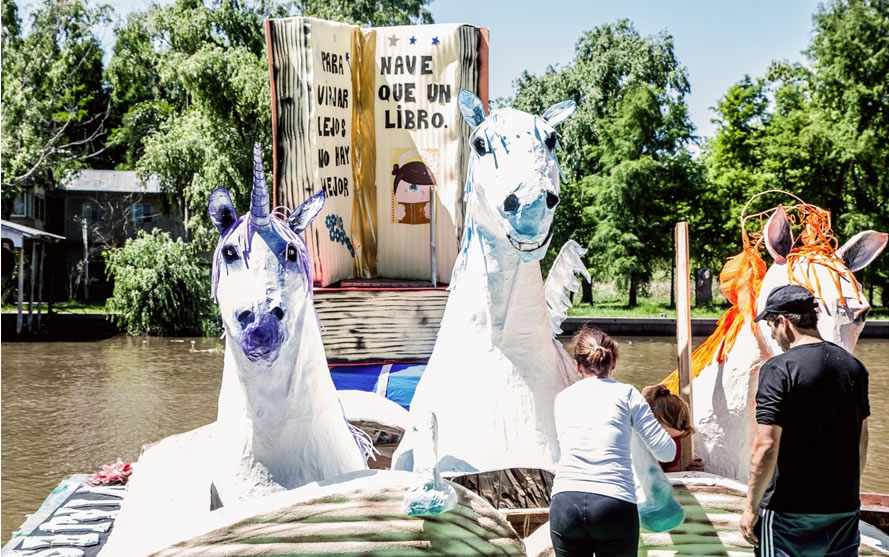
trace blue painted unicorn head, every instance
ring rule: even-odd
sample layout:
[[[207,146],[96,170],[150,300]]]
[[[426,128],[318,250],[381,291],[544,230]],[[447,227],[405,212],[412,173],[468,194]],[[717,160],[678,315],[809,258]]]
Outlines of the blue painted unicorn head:
[[[472,150],[466,187],[467,217],[467,232],[464,242],[475,231],[482,233],[488,240],[502,245],[501,249],[512,249],[524,261],[539,261],[545,254],[551,238],[554,212],[559,202],[561,172],[555,154],[558,144],[555,126],[573,114],[576,108],[574,101],[564,101],[551,107],[540,117],[510,108],[496,109],[485,119],[482,102],[468,90],[462,89],[458,96],[461,113],[472,130],[471,142]]]
[[[213,294],[219,305],[224,326],[229,339],[238,343],[249,362],[271,365],[278,357],[283,344],[294,334],[306,304],[312,301],[312,279],[307,248],[301,234],[322,208],[325,198],[323,190],[311,197],[293,212],[285,222],[272,215],[262,164],[259,146],[254,145],[254,173],[250,212],[239,218],[226,188],[215,189],[209,197],[209,216],[221,235],[213,256]]]

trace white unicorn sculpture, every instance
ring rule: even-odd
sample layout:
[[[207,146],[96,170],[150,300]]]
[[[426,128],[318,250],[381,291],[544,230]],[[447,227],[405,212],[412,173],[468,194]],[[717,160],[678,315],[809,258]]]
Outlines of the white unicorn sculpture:
[[[458,99],[463,117],[473,131],[471,141],[473,149],[465,191],[466,215],[463,240],[450,284],[450,293],[434,349],[411,403],[411,416],[417,423],[426,423],[430,413],[437,419],[438,461],[442,474],[453,475],[520,467],[552,470],[560,458],[553,413],[556,394],[580,378],[574,361],[554,337],[564,316],[565,289],[576,291],[579,285],[574,273],[588,274],[579,257],[585,252],[572,240],[563,247],[545,286],[539,264],[551,240],[553,218],[560,194],[560,171],[555,154],[557,143],[555,126],[575,112],[573,100],[554,105],[540,117],[509,108],[495,110],[486,119],[481,101],[467,90],[461,90]],[[408,431],[393,456],[393,469],[416,470],[417,434]],[[656,464],[654,468],[669,492],[669,486]],[[651,487],[656,481],[649,476],[641,482]],[[675,520],[678,505],[670,506]],[[661,498],[658,504],[661,509],[668,503]],[[635,461],[646,462],[643,454]]]
[[[539,264],[549,245],[554,211],[559,201],[560,173],[554,152],[556,148],[556,125],[573,113],[576,105],[570,101],[553,106],[541,117],[506,108],[494,111],[486,120],[480,100],[466,90],[459,91],[459,104],[465,120],[473,130],[471,142],[474,152],[470,162],[465,191],[466,217],[463,240],[451,281],[450,293],[434,349],[411,403],[413,416],[435,413],[438,423],[439,464],[442,472],[476,472],[508,467],[551,468],[558,456],[553,417],[554,395],[576,379],[574,367],[553,336]],[[393,458],[393,469],[412,469],[414,437],[408,431]]]
[[[823,338],[853,351],[870,306],[853,274],[868,265],[885,248],[889,235],[872,231],[860,232],[837,250],[830,230],[830,213],[803,203],[795,207],[804,228],[798,238],[794,239],[786,211],[781,207],[748,218],[771,214],[758,241],[750,242],[744,235],[745,251],[728,262],[721,277],[724,289],[738,287],[742,292],[731,291],[727,293],[736,306],[719,322],[717,330],[694,354],[695,369],[701,368],[693,382],[695,439],[696,456],[701,457],[706,471],[746,483],[749,471],[750,446],[755,418],[755,396],[760,365],[771,356],[782,352],[764,322],[752,326],[752,318],[764,308],[767,295],[775,287],[791,283],[800,284],[812,290],[820,304],[818,328]],[[763,243],[775,262],[767,271],[758,254],[759,241]],[[675,391],[678,386],[675,373],[665,382]]]
[[[213,257],[213,292],[219,304],[226,335],[223,378],[217,422],[163,440],[145,451],[136,465],[121,512],[104,554],[133,555],[157,550],[187,536],[209,511],[366,468],[369,441],[353,430],[345,418],[328,369],[312,297],[312,280],[306,246],[301,234],[324,204],[323,190],[292,212],[286,223],[271,214],[259,149],[256,145],[250,214],[239,219],[226,189],[214,190],[209,201],[209,215],[221,235]]]

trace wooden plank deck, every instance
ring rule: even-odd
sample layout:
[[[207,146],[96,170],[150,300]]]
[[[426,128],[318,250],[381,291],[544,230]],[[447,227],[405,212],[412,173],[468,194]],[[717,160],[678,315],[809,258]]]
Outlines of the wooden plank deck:
[[[689,474],[685,479],[677,474],[670,477],[674,487],[674,494],[686,513],[686,518],[682,524],[670,532],[656,533],[642,530],[638,556],[661,557],[683,555],[739,556],[753,554],[753,548],[743,539],[739,526],[747,491],[739,484],[707,474]],[[530,509],[530,517],[526,518],[520,511],[511,510],[506,512],[507,519],[522,533],[522,525],[548,522],[548,509]],[[882,551],[872,545],[873,541],[881,539],[884,544],[889,542],[889,537],[875,528],[862,530],[862,543],[859,549],[859,555],[889,555],[889,551]],[[547,557],[555,555],[548,541],[549,532],[547,527],[532,533],[536,541],[526,541],[526,546],[538,557]],[[533,552],[536,545],[541,550]]]
[[[432,352],[446,303],[448,294],[443,288],[391,288],[321,289],[315,290],[315,306],[322,324],[322,337],[328,361],[332,363],[351,363],[365,361],[426,361]]]

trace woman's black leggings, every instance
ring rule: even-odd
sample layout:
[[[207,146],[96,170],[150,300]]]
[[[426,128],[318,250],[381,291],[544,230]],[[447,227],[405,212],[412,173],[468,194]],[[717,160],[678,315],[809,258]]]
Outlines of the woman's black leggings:
[[[557,557],[590,557],[594,554],[598,557],[636,557],[638,549],[639,529],[639,518],[636,504],[603,495],[581,492],[559,492],[552,499],[549,516],[552,543]]]

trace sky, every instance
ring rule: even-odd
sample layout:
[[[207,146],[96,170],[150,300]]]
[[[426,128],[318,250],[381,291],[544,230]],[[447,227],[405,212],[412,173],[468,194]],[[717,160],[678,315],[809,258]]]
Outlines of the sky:
[[[663,30],[673,35],[676,57],[688,70],[692,92],[687,98],[691,118],[700,137],[712,137],[715,127],[710,120],[715,116],[711,109],[732,85],[747,75],[754,77],[764,76],[772,60],[806,61],[802,51],[809,45],[812,29],[812,16],[819,2],[815,0],[746,0],[742,1],[694,0],[588,0],[584,1],[478,0],[433,0],[429,6],[436,23],[466,23],[490,28],[490,99],[513,95],[512,83],[524,70],[541,75],[549,65],[565,65],[574,58],[574,45],[582,33],[604,23],[628,17],[642,36],[654,35]],[[107,0],[114,6],[119,18],[133,10],[148,8],[149,0]],[[110,53],[113,31],[104,29],[102,36],[106,51]]]
[[[709,121],[715,116],[711,109],[732,85],[747,75],[753,77],[764,76],[772,60],[807,61],[802,52],[810,43],[813,15],[819,3],[813,0],[755,0],[733,1],[705,0],[598,0],[576,1],[434,0],[430,7],[436,23],[467,23],[490,28],[490,63],[489,78],[491,99],[513,95],[512,83],[524,70],[541,75],[549,65],[565,65],[573,59],[575,43],[583,33],[599,25],[627,17],[642,36],[654,35],[663,30],[673,36],[676,58],[688,69],[692,93],[687,97],[690,115],[699,136],[712,137],[716,127]]]

